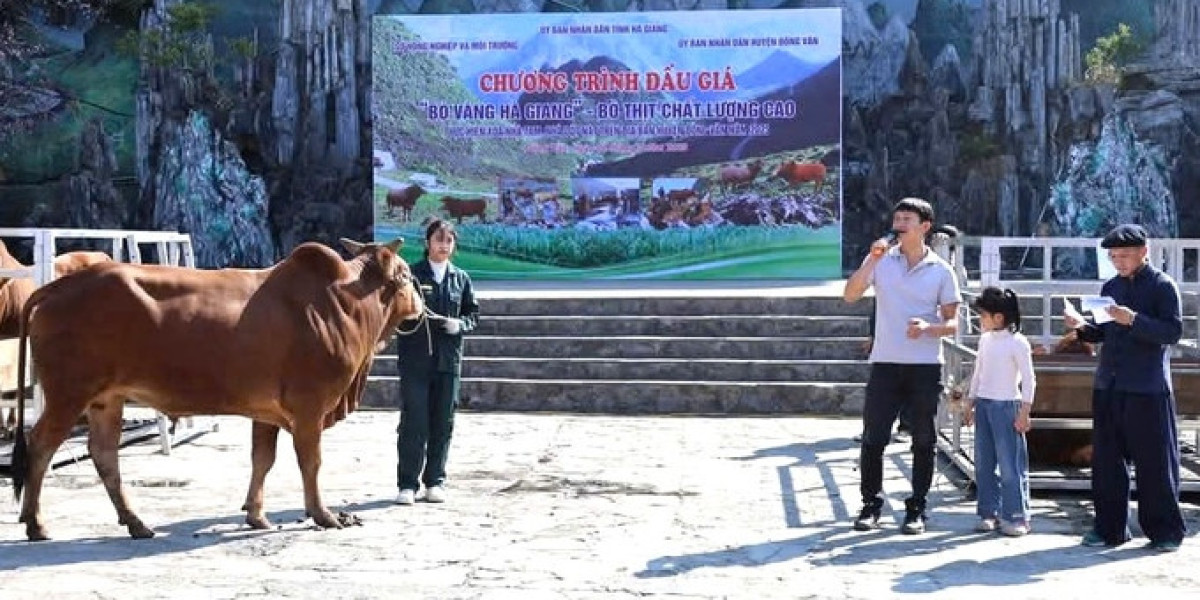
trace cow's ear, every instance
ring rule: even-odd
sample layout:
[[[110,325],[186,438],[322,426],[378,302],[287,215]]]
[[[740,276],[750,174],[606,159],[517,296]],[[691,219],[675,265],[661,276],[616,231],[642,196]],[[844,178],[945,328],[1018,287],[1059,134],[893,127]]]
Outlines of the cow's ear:
[[[401,236],[399,239],[398,237],[384,246],[396,254],[403,246],[404,240]]]
[[[362,251],[365,246],[365,244],[346,238],[341,238],[339,241],[343,246],[351,255],[356,256]]]

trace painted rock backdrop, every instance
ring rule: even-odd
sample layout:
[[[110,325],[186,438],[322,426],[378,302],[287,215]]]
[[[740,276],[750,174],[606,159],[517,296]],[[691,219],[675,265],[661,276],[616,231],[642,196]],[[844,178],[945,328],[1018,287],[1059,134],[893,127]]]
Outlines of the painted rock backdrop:
[[[1200,66],[1200,0],[876,0],[698,0],[279,0],[275,2],[148,0],[0,0],[0,226],[34,226],[175,229],[192,233],[203,266],[256,266],[271,263],[302,241],[372,236],[372,19],[377,14],[445,14],[515,12],[609,12],[837,7],[843,8],[843,268],[857,264],[868,242],[888,226],[888,207],[901,196],[916,195],[932,200],[941,219],[973,235],[1098,235],[1116,222],[1138,220],[1158,236],[1200,237]],[[1088,261],[1065,256],[1058,268],[1086,273]]]

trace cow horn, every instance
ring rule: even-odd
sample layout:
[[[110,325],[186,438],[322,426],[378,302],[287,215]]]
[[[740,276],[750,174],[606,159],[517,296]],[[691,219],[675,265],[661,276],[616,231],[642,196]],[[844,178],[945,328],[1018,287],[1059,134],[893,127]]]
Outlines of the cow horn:
[[[340,238],[340,242],[347,251],[356,256],[362,251],[365,246],[365,244],[346,238]]]

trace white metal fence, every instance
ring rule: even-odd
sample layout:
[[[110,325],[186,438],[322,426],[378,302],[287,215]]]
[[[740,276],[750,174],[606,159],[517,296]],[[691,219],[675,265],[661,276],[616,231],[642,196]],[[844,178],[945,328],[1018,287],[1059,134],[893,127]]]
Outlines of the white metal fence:
[[[28,277],[33,279],[37,288],[55,279],[54,259],[58,254],[58,243],[63,240],[97,240],[110,242],[109,253],[114,260],[133,263],[143,263],[143,251],[147,246],[156,249],[156,263],[195,268],[195,259],[190,235],[176,232],[158,231],[70,229],[60,228],[0,228],[0,238],[33,239],[33,265],[25,268],[0,269],[0,278]],[[159,413],[157,420],[163,453],[170,454],[173,439],[168,419]],[[41,415],[44,399],[40,387],[35,382],[33,400],[29,408],[30,416]],[[11,361],[15,368],[19,346],[15,342],[0,348],[0,358]],[[16,400],[0,400],[0,409],[15,407]],[[185,426],[192,427],[191,420],[185,422]],[[27,375],[26,381],[33,381]]]
[[[1099,279],[1074,279],[1059,277],[1054,267],[1054,251],[1065,249],[1097,251],[1097,261],[1102,264],[1107,259],[1099,249],[1101,238],[1028,237],[1020,238],[996,237],[966,237],[959,240],[955,256],[958,261],[956,268],[964,274],[963,287],[965,296],[974,298],[983,287],[992,286],[1011,289],[1022,297],[1041,297],[1041,344],[1053,345],[1055,315],[1052,311],[1053,299],[1098,294],[1102,283]],[[1192,327],[1184,332],[1185,342],[1192,347],[1200,346],[1200,319],[1196,318],[1200,309],[1200,275],[1195,268],[1188,270],[1187,265],[1200,265],[1200,239],[1155,239],[1149,243],[1149,260],[1153,265],[1167,273],[1178,283],[1184,299],[1183,306],[1185,322]],[[1021,249],[1040,254],[1041,269],[1040,278],[1034,279],[1006,276],[1003,260],[1002,251],[1009,248]],[[965,278],[966,270],[962,264],[965,248],[979,247],[979,276],[975,284]],[[964,310],[964,319],[970,311]]]

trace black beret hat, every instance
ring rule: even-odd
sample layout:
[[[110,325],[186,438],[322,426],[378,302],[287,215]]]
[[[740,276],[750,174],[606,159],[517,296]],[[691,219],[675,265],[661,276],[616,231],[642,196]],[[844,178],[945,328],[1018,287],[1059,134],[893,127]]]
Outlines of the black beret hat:
[[[1149,236],[1145,229],[1138,225],[1134,224],[1123,224],[1115,227],[1105,236],[1101,242],[1101,247],[1105,249],[1133,247],[1145,247]]]

